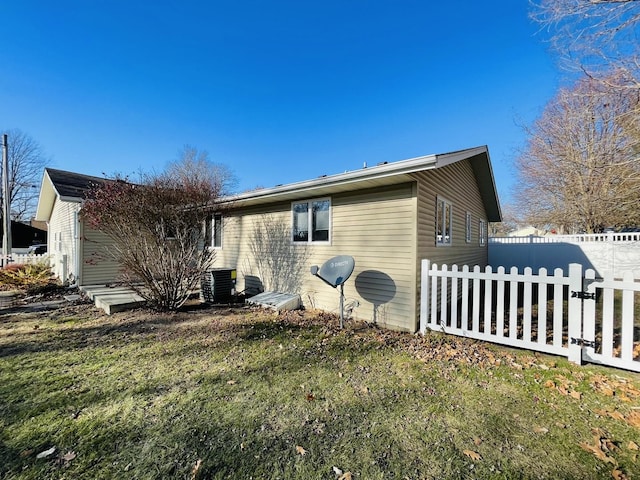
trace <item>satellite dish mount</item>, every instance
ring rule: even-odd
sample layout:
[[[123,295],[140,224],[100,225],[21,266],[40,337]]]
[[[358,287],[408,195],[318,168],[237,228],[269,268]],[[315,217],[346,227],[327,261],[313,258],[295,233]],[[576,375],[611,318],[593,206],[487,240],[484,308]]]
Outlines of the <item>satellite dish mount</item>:
[[[312,275],[316,276],[335,289],[340,285],[340,328],[344,327],[344,284],[352,274],[355,266],[355,261],[353,257],[346,255],[342,255],[331,258],[320,267],[313,265],[310,270]]]

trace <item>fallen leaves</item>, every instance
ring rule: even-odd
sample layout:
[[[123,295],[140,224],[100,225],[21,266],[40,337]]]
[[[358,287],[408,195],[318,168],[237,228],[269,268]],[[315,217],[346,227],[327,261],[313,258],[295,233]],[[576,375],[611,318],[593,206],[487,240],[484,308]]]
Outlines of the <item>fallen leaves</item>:
[[[612,472],[612,478],[615,480],[626,480],[630,477],[628,477],[620,470],[616,468]]]
[[[557,390],[561,395],[570,397],[577,400],[581,400],[583,394],[575,389],[576,382],[572,381],[568,379],[562,375],[557,375],[554,380],[549,379],[543,384],[545,388]]]
[[[338,477],[337,480],[352,480],[352,475],[350,471],[344,472],[339,468],[333,465],[332,469],[335,475]]]
[[[628,424],[637,428],[640,428],[640,411],[635,410],[625,417],[625,420]]]
[[[465,449],[464,451],[463,449],[463,454],[475,461],[480,461],[482,458],[480,454],[472,450]]]
[[[632,411],[626,416],[618,410],[597,409],[599,410],[594,410],[595,414],[605,417],[609,417],[615,420],[622,421],[633,427],[640,428],[640,411],[636,410]]]
[[[627,379],[620,377],[614,378],[599,374],[591,377],[589,381],[592,388],[599,393],[609,397],[616,396],[621,400],[627,402],[640,398],[640,390]]]
[[[299,455],[304,456],[308,453],[302,446],[296,445],[295,449],[296,451]]]
[[[72,451],[68,451],[68,452],[60,457],[63,462],[68,463],[75,459],[77,457],[76,453]]]
[[[618,448],[613,441],[609,439],[603,431],[599,429],[592,429],[593,437],[593,442],[591,443],[582,442],[578,445],[584,450],[592,453],[599,459],[607,463],[617,465],[617,461],[612,457],[607,454]]]

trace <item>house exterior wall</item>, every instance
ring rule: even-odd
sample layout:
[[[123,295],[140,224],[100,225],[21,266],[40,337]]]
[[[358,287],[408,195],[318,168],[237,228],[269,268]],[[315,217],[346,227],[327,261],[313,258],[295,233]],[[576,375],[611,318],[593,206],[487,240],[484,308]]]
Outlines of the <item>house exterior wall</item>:
[[[432,263],[452,265],[453,264],[485,267],[488,263],[488,246],[487,217],[476,178],[469,160],[465,160],[446,166],[413,174],[417,181],[417,232],[416,281],[417,289],[421,288],[420,266],[422,259],[429,259]],[[436,203],[439,196],[452,204],[452,245],[436,245]],[[466,242],[466,220],[467,212],[471,213],[471,240]],[[479,232],[480,219],[485,221],[484,245],[480,245]],[[415,299],[417,311],[419,311],[420,296],[416,295]]]
[[[287,293],[299,293],[305,308],[316,308],[339,314],[340,290],[331,287],[310,274],[310,265],[321,265],[335,255],[352,255],[355,260],[355,270],[344,286],[345,310],[351,310],[352,317],[376,323],[387,328],[414,332],[417,328],[416,303],[416,191],[414,182],[393,186],[331,195],[331,244],[291,244],[291,202],[285,202],[229,212],[223,218],[222,248],[217,250],[215,267],[237,268],[239,291],[260,284],[266,290],[287,289]],[[265,265],[267,256],[273,260],[272,265]],[[275,279],[270,278],[273,271],[279,269]],[[272,225],[268,235],[265,222]]]
[[[479,221],[484,220],[486,229],[487,217],[477,182],[469,160],[465,160],[437,169],[424,171],[414,174],[417,181],[417,203],[418,207],[417,224],[418,237],[417,246],[417,266],[423,258],[438,264],[479,265],[484,268],[488,263],[488,242],[486,230],[484,246],[479,244]],[[453,211],[452,217],[452,244],[448,246],[436,246],[436,202],[438,197],[442,197],[451,203]],[[466,212],[471,213],[471,242],[466,241]]]
[[[106,235],[100,231],[92,229],[82,222],[81,226],[82,232],[82,237],[80,257],[81,259],[79,285],[100,285],[113,283],[118,280],[120,269],[119,263],[112,259],[107,253],[107,246],[112,245],[113,241]]]
[[[68,280],[70,275],[77,273],[77,257],[75,233],[75,216],[80,207],[80,203],[67,202],[56,199],[54,204],[49,222],[48,247],[53,273],[63,281]]]

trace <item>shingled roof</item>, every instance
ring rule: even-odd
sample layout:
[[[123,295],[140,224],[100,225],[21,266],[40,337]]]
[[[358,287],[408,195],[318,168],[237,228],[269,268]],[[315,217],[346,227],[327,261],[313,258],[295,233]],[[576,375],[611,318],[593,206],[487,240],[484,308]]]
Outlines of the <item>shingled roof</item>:
[[[91,188],[97,185],[101,185],[112,180],[104,178],[49,168],[45,168],[39,196],[35,219],[41,221],[49,221],[55,201],[58,200],[67,202],[80,203],[85,199],[87,194]]]
[[[52,183],[58,195],[68,200],[75,199],[79,201],[85,198],[86,192],[97,185],[103,184],[108,179],[71,172],[49,168],[46,168],[45,171]]]

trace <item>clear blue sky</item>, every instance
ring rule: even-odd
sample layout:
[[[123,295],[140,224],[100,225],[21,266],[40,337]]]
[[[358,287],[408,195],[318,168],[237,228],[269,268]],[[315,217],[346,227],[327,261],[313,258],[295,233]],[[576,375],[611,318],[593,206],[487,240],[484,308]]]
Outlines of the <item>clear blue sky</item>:
[[[538,27],[528,19],[528,0],[372,1],[230,0],[226,1],[118,0],[36,1],[5,1],[1,7],[0,128],[19,128],[38,141],[51,159],[51,167],[95,175],[162,170],[186,143],[208,151],[212,160],[229,166],[239,179],[239,190],[304,180],[386,161],[390,161],[488,144],[501,202],[508,202],[513,184],[512,162],[526,138],[517,123],[531,123],[558,88],[558,73]]]

